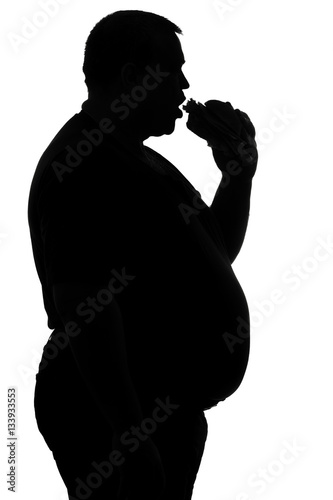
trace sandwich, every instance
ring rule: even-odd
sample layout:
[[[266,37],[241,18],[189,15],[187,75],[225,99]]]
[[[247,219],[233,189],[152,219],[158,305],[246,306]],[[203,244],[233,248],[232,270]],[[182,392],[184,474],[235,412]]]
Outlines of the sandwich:
[[[205,105],[191,99],[182,107],[188,114],[187,128],[200,137],[208,142],[208,146],[220,150],[238,155],[239,144],[243,143],[248,137],[250,130],[248,129],[249,125],[245,128],[244,123],[239,114],[252,125],[246,114],[234,109],[230,103],[216,100],[208,100]]]

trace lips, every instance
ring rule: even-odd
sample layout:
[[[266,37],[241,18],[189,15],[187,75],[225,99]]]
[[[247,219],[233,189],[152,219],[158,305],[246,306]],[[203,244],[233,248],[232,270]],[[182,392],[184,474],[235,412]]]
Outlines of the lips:
[[[189,115],[187,123],[187,128],[200,137],[206,140],[210,147],[223,150],[226,146],[236,153],[239,143],[242,139],[243,125],[230,103],[214,100],[207,101],[205,105],[190,99],[187,104],[182,107]]]
[[[180,107],[184,102],[185,100],[186,102],[186,98],[184,96],[180,102],[179,100],[179,102],[175,107],[175,111],[178,117],[181,118],[183,116],[183,112]]]

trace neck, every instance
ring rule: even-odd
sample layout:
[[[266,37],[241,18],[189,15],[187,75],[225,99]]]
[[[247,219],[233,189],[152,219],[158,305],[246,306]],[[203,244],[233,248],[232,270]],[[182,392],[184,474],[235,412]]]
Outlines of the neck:
[[[115,139],[140,156],[145,155],[143,143],[143,139],[139,137],[134,128],[133,123],[129,117],[121,121],[110,109],[110,104],[112,100],[108,102],[100,99],[88,98],[82,105],[82,110],[99,123],[103,118],[109,118],[116,127],[112,134]]]

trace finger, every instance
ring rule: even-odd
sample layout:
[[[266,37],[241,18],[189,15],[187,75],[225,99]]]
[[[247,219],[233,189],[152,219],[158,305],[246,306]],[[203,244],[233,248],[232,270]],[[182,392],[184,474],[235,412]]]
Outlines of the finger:
[[[244,127],[249,135],[254,138],[256,134],[256,132],[255,128],[250,119],[244,116],[240,115],[239,115],[243,124]]]
[[[238,109],[235,109],[235,111],[242,122],[244,126],[244,127],[249,135],[254,138],[256,133],[255,128],[248,115],[244,112]]]
[[[257,150],[256,148],[252,147],[247,143],[241,143],[238,150],[240,158],[244,161],[250,165],[256,163],[258,159],[258,155]]]

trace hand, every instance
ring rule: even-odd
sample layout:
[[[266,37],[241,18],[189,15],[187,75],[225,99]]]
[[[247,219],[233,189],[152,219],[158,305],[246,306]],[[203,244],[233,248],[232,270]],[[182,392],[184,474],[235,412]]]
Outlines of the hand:
[[[160,455],[157,448],[153,442],[149,437],[144,441],[140,440],[137,449],[132,451],[122,443],[119,435],[115,434],[112,441],[113,449],[120,451],[125,459],[124,463],[119,467],[120,479],[120,485],[117,494],[116,500],[157,500],[162,499],[162,495],[165,489],[165,475]]]
[[[229,144],[221,139],[221,145],[218,147],[212,147],[213,157],[219,169],[229,177],[230,175],[239,176],[239,180],[246,182],[250,181],[255,174],[258,160],[258,156],[257,145],[255,139],[255,129],[248,115],[238,109],[234,110],[243,125],[239,142],[232,141],[234,146],[231,150]]]

